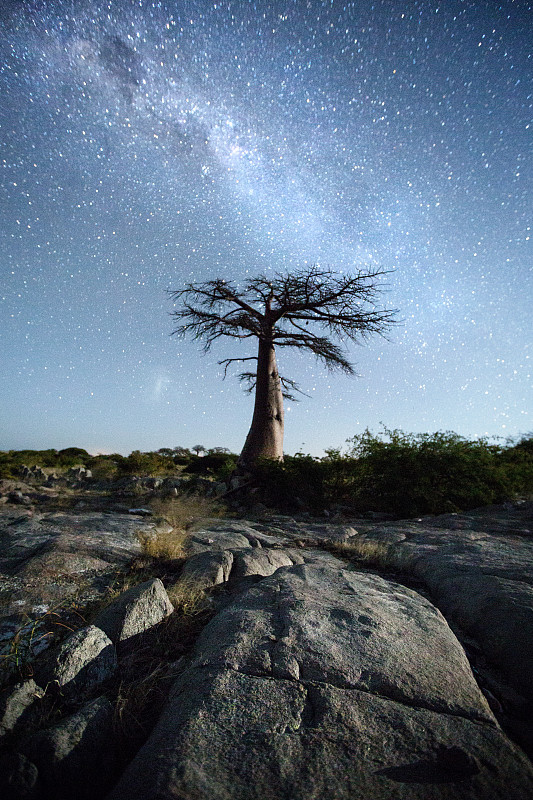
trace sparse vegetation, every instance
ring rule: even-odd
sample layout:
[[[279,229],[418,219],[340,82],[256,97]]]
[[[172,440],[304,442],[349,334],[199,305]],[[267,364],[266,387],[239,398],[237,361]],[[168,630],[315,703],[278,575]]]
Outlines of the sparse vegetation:
[[[33,616],[26,613],[22,616],[21,621],[11,638],[3,640],[0,655],[0,686],[13,679],[24,680],[33,674],[33,663],[36,655],[41,651],[86,623],[84,618],[73,601],[65,600],[53,607]],[[67,619],[72,623],[68,624]]]
[[[451,432],[439,432],[432,434],[411,434],[384,428],[382,434],[374,435],[369,430],[348,440],[350,446],[345,455],[332,448],[322,460],[301,454],[286,457],[284,463],[264,459],[258,462],[254,471],[255,482],[262,487],[264,501],[283,510],[292,510],[302,507],[318,510],[338,504],[355,514],[373,510],[388,512],[398,517],[404,517],[460,511],[500,502],[533,492],[533,437],[525,437],[517,443],[492,443],[484,439],[470,441]]]
[[[404,517],[459,511],[529,495],[533,492],[533,436],[529,435],[516,442],[497,442],[484,439],[468,440],[452,432],[438,432],[431,434],[411,434],[385,428],[377,435],[368,430],[350,439],[345,453],[331,447],[321,459],[301,453],[283,459],[259,459],[253,468],[249,484],[260,489],[253,498],[282,511],[308,510],[318,513],[336,506],[353,515],[378,510]],[[207,496],[215,481],[228,481],[237,465],[237,456],[221,447],[206,449],[201,457],[183,446],[144,453],[135,450],[127,457],[119,455],[91,456],[80,448],[39,451],[10,451],[0,453],[0,478],[20,478],[22,465],[39,466],[46,472],[64,473],[72,466],[82,464],[93,473],[92,486],[102,493],[113,492],[113,481],[130,476],[176,478],[180,483],[180,497],[152,501],[153,512],[176,529],[185,530],[197,519],[219,513]],[[63,485],[60,496],[52,501],[56,507],[69,507],[80,501],[77,496],[69,496],[69,485]],[[137,496],[139,504],[148,502],[144,480],[127,487],[128,496]],[[170,540],[163,544],[163,534],[159,536],[162,550],[172,548]],[[158,548],[154,541],[149,547]]]
[[[374,567],[382,571],[394,571],[401,570],[403,566],[399,556],[389,544],[377,540],[354,536],[346,542],[334,543],[329,547],[344,558],[355,561],[366,566]]]
[[[196,581],[186,578],[182,578],[170,587],[167,587],[167,593],[177,613],[187,616],[195,616],[204,612],[210,607],[208,596],[204,590],[198,587]]]
[[[150,504],[153,512],[156,517],[171,525],[174,530],[189,531],[196,524],[203,519],[219,516],[223,513],[222,507],[210,498],[196,494],[188,495],[183,494],[164,498],[154,498]]]

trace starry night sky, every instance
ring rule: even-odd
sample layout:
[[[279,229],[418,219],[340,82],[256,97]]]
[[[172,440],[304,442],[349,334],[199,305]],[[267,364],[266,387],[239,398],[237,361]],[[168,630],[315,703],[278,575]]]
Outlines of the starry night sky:
[[[224,357],[254,353],[224,342],[202,357],[198,344],[172,338],[171,302],[165,290],[220,276],[235,279],[317,263],[345,272],[370,266],[390,270],[381,300],[403,320],[387,341],[378,337],[352,351],[358,378],[326,373],[309,355],[287,350],[279,354],[280,370],[312,397],[286,408],[286,452],[320,453],[368,427],[377,432],[380,422],[409,432],[451,430],[466,436],[513,436],[531,431],[531,125],[531,3],[393,0],[239,2],[96,0],[3,0],[0,12],[0,298],[1,320],[0,449],[84,447],[92,452],[123,452],[200,444],[241,449],[251,420],[252,400],[216,363]]]

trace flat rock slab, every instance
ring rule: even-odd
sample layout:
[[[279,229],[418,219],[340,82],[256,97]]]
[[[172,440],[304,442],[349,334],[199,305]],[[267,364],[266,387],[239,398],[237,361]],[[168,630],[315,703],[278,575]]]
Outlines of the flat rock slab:
[[[529,800],[533,794],[533,771],[527,758],[511,744],[497,725],[473,677],[463,651],[441,614],[422,596],[391,581],[345,569],[339,561],[320,564],[317,555],[315,565],[283,567],[254,586],[222,611],[204,628],[191,661],[174,685],[169,704],[151,736],[109,796],[109,800],[192,798],[198,800],[403,800],[439,798]]]
[[[235,550],[257,548],[264,546],[280,546],[289,544],[289,538],[280,531],[280,535],[271,535],[260,530],[252,523],[228,520],[221,523],[214,523],[193,533],[189,538],[187,544],[188,554],[192,556],[202,552],[222,550]]]
[[[10,638],[18,628],[23,615],[38,617],[70,598],[83,602],[94,599],[103,593],[116,570],[121,569],[141,553],[140,534],[154,528],[154,524],[127,514],[107,513],[52,513],[34,514],[24,509],[18,510],[1,508],[0,513],[0,590],[3,600],[0,615],[0,640]]]
[[[527,698],[533,699],[533,534],[533,503],[521,503],[484,509],[466,514],[446,515],[429,519],[391,523],[376,527],[358,535],[364,541],[378,542],[388,547],[388,560],[425,583],[434,601],[450,620],[459,624],[464,632],[474,637],[488,659],[499,668],[512,686]]]

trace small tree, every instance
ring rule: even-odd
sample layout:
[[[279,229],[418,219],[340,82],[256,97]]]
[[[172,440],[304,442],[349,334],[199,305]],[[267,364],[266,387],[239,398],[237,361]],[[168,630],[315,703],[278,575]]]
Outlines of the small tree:
[[[276,347],[291,347],[311,351],[329,370],[338,369],[348,374],[355,373],[345,351],[335,340],[361,341],[375,333],[383,335],[394,320],[395,311],[376,308],[376,298],[379,292],[378,278],[385,273],[379,270],[348,275],[338,274],[329,269],[312,266],[303,270],[286,274],[276,273],[271,277],[261,275],[246,280],[241,287],[222,279],[187,284],[184,289],[168,292],[180,305],[172,314],[177,323],[172,333],[203,340],[205,353],[221,336],[239,340],[254,339],[258,341],[257,355],[222,359],[225,376],[229,365],[235,362],[256,361],[256,370],[240,373],[240,379],[249,383],[250,392],[255,389],[255,403],[251,427],[239,459],[239,467],[252,466],[260,456],[282,460],[284,423],[283,396],[293,398],[291,392],[299,390],[293,381],[281,377],[277,370]]]

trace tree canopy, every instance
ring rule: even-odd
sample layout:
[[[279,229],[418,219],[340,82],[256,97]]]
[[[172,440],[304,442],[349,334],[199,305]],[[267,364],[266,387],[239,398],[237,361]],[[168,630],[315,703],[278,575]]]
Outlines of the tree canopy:
[[[290,391],[297,388],[293,381],[278,375],[275,348],[291,347],[309,351],[330,370],[338,369],[348,374],[355,372],[345,343],[362,341],[375,334],[384,335],[395,320],[395,310],[378,308],[377,302],[381,289],[379,282],[385,272],[381,270],[360,271],[354,274],[343,274],[315,265],[300,270],[248,278],[240,284],[220,278],[197,283],[188,283],[184,288],[168,292],[178,307],[171,313],[176,322],[173,333],[202,341],[204,351],[208,352],[216,341],[223,337],[240,340],[254,339],[258,341],[257,355],[225,358],[218,362],[226,369],[234,362],[256,361],[256,370],[242,372],[239,378],[250,381],[255,391],[254,417],[240,461],[249,465],[262,455],[282,460],[283,420],[282,390]]]

